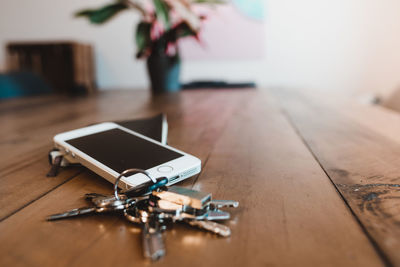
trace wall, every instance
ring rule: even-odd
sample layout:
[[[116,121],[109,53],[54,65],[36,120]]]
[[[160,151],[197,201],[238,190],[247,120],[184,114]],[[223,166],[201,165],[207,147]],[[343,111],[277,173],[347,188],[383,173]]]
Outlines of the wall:
[[[201,78],[227,79],[232,81],[255,80],[262,86],[272,86],[316,89],[321,90],[338,90],[351,93],[366,92],[378,92],[384,95],[400,85],[400,34],[400,17],[397,13],[400,9],[400,1],[392,0],[269,0],[266,1],[265,56],[257,60],[194,60],[186,61],[183,67],[183,81]],[[1,0],[0,5],[0,45],[11,40],[52,39],[71,39],[91,42],[95,44],[96,50],[98,82],[101,88],[144,88],[148,86],[144,62],[134,60],[133,31],[132,25],[138,18],[127,12],[106,25],[99,27],[88,24],[85,20],[72,18],[73,12],[83,7],[100,5],[105,1],[91,0]],[[0,62],[4,65],[4,51],[0,52]]]
[[[400,29],[400,17],[397,13],[400,9],[400,2],[395,0],[314,0],[292,1],[284,0],[282,1],[270,1],[267,32],[267,57],[265,66],[266,72],[273,76],[267,81],[273,84],[297,87],[307,87],[313,89],[338,90],[349,92],[378,92],[384,95],[400,85],[400,37],[398,33]]]

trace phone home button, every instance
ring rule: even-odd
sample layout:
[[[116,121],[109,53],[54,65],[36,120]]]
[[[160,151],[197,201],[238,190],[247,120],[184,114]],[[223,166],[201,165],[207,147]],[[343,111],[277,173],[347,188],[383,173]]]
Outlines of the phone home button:
[[[169,166],[165,166],[167,165],[163,166],[160,166],[157,170],[158,172],[163,173],[168,173],[172,171],[173,171],[173,167]]]

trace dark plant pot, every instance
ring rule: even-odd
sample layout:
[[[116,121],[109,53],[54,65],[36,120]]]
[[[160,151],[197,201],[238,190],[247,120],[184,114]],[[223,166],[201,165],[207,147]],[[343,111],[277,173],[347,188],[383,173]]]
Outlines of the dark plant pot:
[[[175,57],[170,57],[163,53],[152,53],[147,60],[147,67],[150,79],[152,92],[155,94],[174,92],[179,91],[181,88],[179,80],[180,71],[181,63],[179,55],[173,56]]]

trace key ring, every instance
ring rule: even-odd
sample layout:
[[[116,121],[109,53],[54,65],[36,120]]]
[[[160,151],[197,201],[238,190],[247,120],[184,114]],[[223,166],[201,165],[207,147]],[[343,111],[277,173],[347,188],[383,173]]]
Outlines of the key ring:
[[[124,176],[129,173],[135,174],[137,173],[141,173],[148,177],[153,183],[156,183],[157,181],[156,179],[151,177],[148,172],[142,169],[141,169],[131,168],[133,169],[128,169],[123,171],[117,178],[114,184],[114,195],[117,200],[119,200],[120,199],[118,195],[118,184],[120,179]]]

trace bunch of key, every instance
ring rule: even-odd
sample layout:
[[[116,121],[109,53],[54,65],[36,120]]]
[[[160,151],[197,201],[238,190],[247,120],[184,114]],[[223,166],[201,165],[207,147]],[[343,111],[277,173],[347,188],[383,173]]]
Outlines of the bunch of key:
[[[161,177],[148,182],[124,192],[117,193],[116,190],[113,195],[106,195],[94,193],[90,193],[85,195],[86,200],[90,202],[91,206],[71,210],[66,212],[49,216],[47,220],[56,220],[73,217],[86,214],[96,213],[111,212],[124,215],[127,220],[141,227],[143,252],[144,257],[148,258],[155,261],[161,258],[165,255],[165,249],[163,237],[163,231],[167,229],[172,223],[179,222],[205,230],[209,231],[223,237],[229,236],[231,232],[229,227],[214,221],[227,220],[231,217],[228,212],[221,210],[221,208],[230,207],[238,207],[239,203],[237,201],[223,200],[213,200],[210,193],[206,193],[177,186],[165,187],[169,180],[165,177]]]

